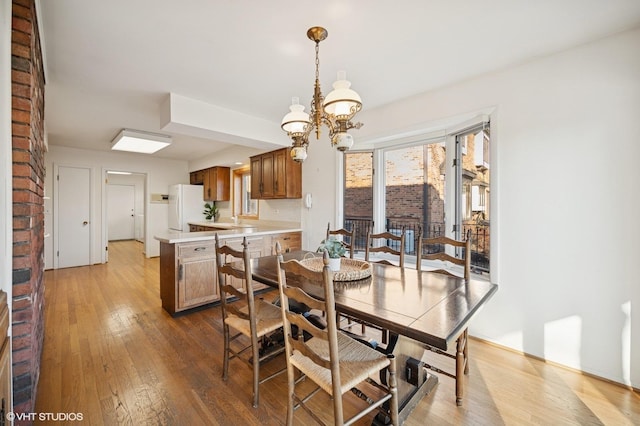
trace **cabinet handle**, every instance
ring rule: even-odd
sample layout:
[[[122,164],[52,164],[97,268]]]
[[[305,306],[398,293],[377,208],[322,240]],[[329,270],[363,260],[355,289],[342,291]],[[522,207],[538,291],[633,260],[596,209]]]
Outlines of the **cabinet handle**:
[[[278,182],[276,179],[275,184],[275,190],[278,191]]]
[[[289,240],[292,238],[290,237],[284,237],[283,240],[286,240],[284,241]]]
[[[203,251],[207,249],[207,247],[198,247],[194,248],[194,251]]]
[[[181,264],[179,264],[178,273],[178,281],[182,281],[183,277],[183,265]]]

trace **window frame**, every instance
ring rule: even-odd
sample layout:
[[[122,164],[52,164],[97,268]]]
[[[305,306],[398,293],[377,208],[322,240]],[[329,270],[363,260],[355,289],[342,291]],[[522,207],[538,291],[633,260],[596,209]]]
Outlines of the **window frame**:
[[[255,199],[250,199],[256,201],[256,214],[245,214],[242,209],[244,200],[242,198],[243,193],[242,188],[243,178],[248,175],[250,178],[251,174],[250,166],[238,168],[233,170],[233,175],[232,179],[233,183],[233,192],[232,215],[240,219],[246,219],[259,220],[259,200]]]
[[[460,122],[447,128],[433,131],[418,132],[409,136],[387,137],[383,141],[371,142],[361,149],[353,149],[348,152],[373,152],[373,210],[372,219],[374,223],[373,232],[383,232],[385,228],[386,199],[385,194],[386,185],[385,178],[385,155],[387,151],[408,147],[418,146],[441,142],[445,142],[446,157],[445,164],[455,169],[446,174],[452,178],[446,179],[445,186],[446,199],[445,204],[445,236],[457,239],[461,238],[461,226],[453,226],[463,224],[463,212],[462,167],[453,166],[454,158],[462,158],[463,147],[457,142],[457,138],[478,129],[491,128],[490,114],[482,114],[470,120]],[[337,191],[338,211],[336,218],[336,223],[344,223],[344,196],[345,190],[344,155],[340,157],[338,171],[342,177]],[[491,267],[489,273],[483,276],[492,279],[496,276],[497,260],[495,253],[497,249],[497,241],[496,220],[491,228],[490,257]],[[484,190],[489,192],[490,197],[494,196],[495,179],[496,175],[493,173],[488,187]],[[491,136],[490,151],[495,151],[494,131]],[[415,262],[415,256],[407,256],[408,260]],[[489,200],[489,204],[495,206],[495,202]],[[490,158],[496,158],[489,153]],[[494,169],[496,164],[491,164]]]

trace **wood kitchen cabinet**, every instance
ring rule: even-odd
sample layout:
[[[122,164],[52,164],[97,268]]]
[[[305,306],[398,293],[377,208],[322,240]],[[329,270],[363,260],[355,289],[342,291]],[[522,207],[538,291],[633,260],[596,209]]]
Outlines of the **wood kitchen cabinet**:
[[[293,161],[289,154],[289,148],[283,148],[278,150],[265,153],[251,157],[251,183],[252,199],[302,198],[302,176],[301,163]]]
[[[215,251],[215,245],[214,240],[206,241],[172,244],[161,243],[160,290],[163,308],[173,315],[184,310],[214,302],[219,300]]]
[[[160,242],[160,292],[162,307],[172,315],[200,306],[219,302],[220,298],[217,280],[217,264],[215,250],[215,240],[209,237],[200,241],[195,241],[176,243]],[[247,235],[248,248],[251,258],[255,258],[275,254],[275,242],[279,240],[284,252],[301,249],[301,232],[283,232],[273,234]],[[243,237],[236,235],[220,235],[220,245],[228,245],[236,250],[242,250]],[[254,281],[254,291],[262,290],[268,286]],[[232,284],[238,287],[243,284],[239,280]]]
[[[203,195],[205,201],[230,201],[230,167],[213,167],[204,170],[203,183]]]
[[[275,248],[276,241],[279,242],[282,250],[285,253],[296,250],[300,250],[302,247],[301,232],[290,232],[288,233],[275,234],[271,235],[270,250],[264,255],[276,255]]]
[[[199,171],[190,172],[190,184],[193,185],[203,185],[204,183],[204,178],[205,170],[197,170]]]
[[[268,236],[258,236],[256,237],[247,237],[248,247],[250,258],[257,258],[265,255],[265,250],[268,250],[268,243],[269,239]],[[221,240],[221,245],[227,245],[235,250],[242,251],[243,249],[242,243],[243,241],[243,237],[234,237]],[[237,288],[241,288],[243,284],[243,281],[229,275],[225,278],[233,280],[232,285]],[[254,292],[268,287],[265,285],[257,282],[253,282],[253,286]]]

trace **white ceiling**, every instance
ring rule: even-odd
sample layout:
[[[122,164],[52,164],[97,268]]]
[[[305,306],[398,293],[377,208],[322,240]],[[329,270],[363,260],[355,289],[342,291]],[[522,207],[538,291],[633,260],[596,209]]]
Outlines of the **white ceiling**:
[[[299,0],[53,0],[38,1],[45,60],[46,83],[45,116],[49,144],[108,151],[112,139],[122,127],[174,135],[173,145],[153,155],[159,157],[192,160],[228,146],[225,142],[239,140],[220,134],[213,139],[162,131],[160,107],[170,92],[246,116],[250,127],[253,118],[279,128],[281,117],[287,112],[292,96],[299,96],[302,104],[309,106],[314,80],[314,44],[305,36],[308,27],[324,26],[330,36],[320,44],[320,77],[324,94],[329,92],[338,70],[345,70],[353,88],[362,96],[364,109],[370,109],[416,94],[572,47],[640,25],[640,0],[627,0],[350,0],[317,1]],[[282,132],[282,144],[287,144],[287,136]]]

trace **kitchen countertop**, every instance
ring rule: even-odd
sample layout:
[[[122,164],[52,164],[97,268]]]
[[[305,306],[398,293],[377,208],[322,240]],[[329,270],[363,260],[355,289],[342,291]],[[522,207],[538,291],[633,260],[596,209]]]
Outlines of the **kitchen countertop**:
[[[232,223],[209,222],[195,223],[191,224],[201,224],[207,226],[223,227],[221,225],[228,225],[229,229],[217,231],[195,232],[168,231],[155,235],[154,238],[162,243],[174,244],[179,243],[200,241],[213,240],[217,234],[221,237],[227,237],[231,236],[236,237],[264,235],[291,232],[300,232],[303,230],[299,227],[291,226],[263,225],[259,224],[255,225],[242,224],[236,225]]]

